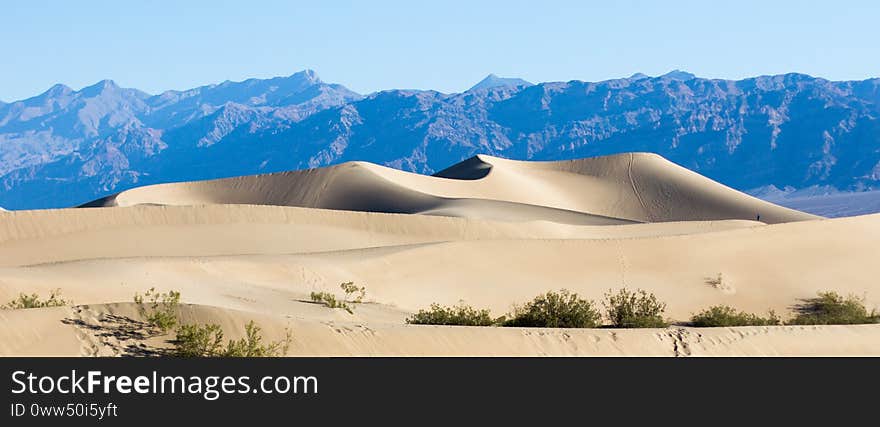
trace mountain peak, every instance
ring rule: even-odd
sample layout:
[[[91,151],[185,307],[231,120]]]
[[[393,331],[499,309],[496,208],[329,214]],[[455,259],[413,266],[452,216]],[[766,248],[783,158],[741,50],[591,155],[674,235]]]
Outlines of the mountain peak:
[[[99,86],[100,88],[105,90],[110,89],[118,89],[119,87],[116,83],[116,82],[110,79],[104,79],[95,84],[94,86]]]
[[[315,71],[310,69],[306,69],[292,74],[287,78],[292,79],[301,80],[309,84],[318,84],[322,83],[322,81]]]
[[[519,78],[508,78],[500,77],[494,74],[490,74],[467,91],[500,87],[532,86],[532,83]]]
[[[687,81],[696,78],[694,74],[677,69],[675,69],[659,77],[661,78],[670,79],[670,80]]]
[[[651,77],[641,72],[637,72],[628,77],[629,80],[640,80],[649,78]]]
[[[112,92],[116,91],[120,89],[118,85],[112,80],[108,79],[104,79],[90,86],[84,88],[80,91],[88,96],[100,94],[107,92]]]
[[[55,97],[65,95],[73,92],[73,89],[63,84],[58,83],[54,85],[46,91],[43,95],[50,97]]]

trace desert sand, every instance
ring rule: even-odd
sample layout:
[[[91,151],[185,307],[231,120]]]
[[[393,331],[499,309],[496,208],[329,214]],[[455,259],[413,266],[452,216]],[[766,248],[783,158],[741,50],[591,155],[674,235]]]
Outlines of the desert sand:
[[[796,301],[826,289],[865,297],[868,307],[880,306],[880,265],[874,261],[880,234],[880,215],[826,219],[761,201],[651,154],[631,153],[562,162],[523,162],[478,155],[429,177],[362,162],[351,162],[325,168],[197,182],[163,184],[136,188],[71,209],[0,212],[0,303],[14,299],[20,292],[46,295],[57,287],[74,306],[0,311],[0,355],[151,355],[168,346],[172,335],[144,336],[134,333],[143,322],[131,297],[152,288],[182,292],[182,323],[219,323],[229,338],[239,338],[247,321],[259,323],[268,339],[281,339],[287,329],[293,333],[288,355],[352,356],[465,355],[629,355],[633,356],[744,355],[880,355],[880,325],[635,329],[558,329],[406,325],[405,317],[434,303],[449,305],[462,301],[501,314],[543,292],[565,288],[598,302],[606,292],[624,287],[651,291],[668,304],[666,316],[681,323],[711,305],[722,304],[761,314],[771,309],[785,315]],[[339,292],[339,283],[350,281],[367,288],[367,297],[351,314],[309,302],[311,291]]]

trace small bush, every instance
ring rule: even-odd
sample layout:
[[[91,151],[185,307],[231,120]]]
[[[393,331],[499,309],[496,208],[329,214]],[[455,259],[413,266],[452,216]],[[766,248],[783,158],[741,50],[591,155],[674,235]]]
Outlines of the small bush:
[[[237,341],[230,341],[221,356],[224,357],[274,357],[286,354],[292,339],[291,332],[287,330],[286,340],[280,342],[277,341],[266,344],[262,344],[261,328],[252,321],[245,326],[246,332],[245,338]]]
[[[312,292],[310,295],[311,301],[317,303],[322,304],[332,309],[340,308],[346,310],[349,314],[353,314],[353,310],[345,301],[341,301],[337,299],[335,295],[327,292]]]
[[[766,318],[750,313],[738,311],[731,307],[718,305],[711,307],[692,317],[691,322],[693,326],[700,327],[719,327],[742,326],[763,326],[778,325],[781,323],[779,317],[771,310]]]
[[[345,302],[352,303],[361,303],[365,297],[366,291],[365,287],[358,287],[352,282],[345,282],[340,285],[340,287],[346,295]],[[355,298],[351,298],[353,294],[357,296]]]
[[[488,309],[482,309],[478,310],[461,302],[457,305],[452,307],[444,307],[437,304],[432,304],[429,310],[422,310],[405,320],[410,324],[433,325],[486,326],[490,326],[496,324],[496,319],[492,318]]]
[[[261,328],[251,321],[245,326],[246,336],[239,340],[229,340],[224,348],[222,344],[224,335],[221,327],[215,324],[201,325],[183,325],[178,328],[175,342],[174,355],[180,357],[273,357],[284,355],[288,352],[292,336],[289,329],[284,341],[276,341],[263,345],[263,338],[260,332]]]
[[[330,308],[340,308],[346,310],[349,314],[353,314],[354,304],[362,303],[366,293],[365,287],[358,287],[352,282],[345,282],[340,285],[340,287],[346,295],[341,301],[334,295],[328,292],[311,292],[310,298],[313,302],[322,304]],[[352,298],[353,294],[356,297]]]
[[[786,323],[793,325],[815,325],[880,323],[880,315],[874,309],[869,313],[864,304],[864,300],[851,295],[845,298],[835,292],[819,292],[817,297],[803,300],[801,304],[796,305],[794,309],[795,317]]]
[[[616,294],[612,294],[610,290],[605,296],[604,305],[606,309],[606,315],[612,326],[618,328],[661,328],[669,326],[662,316],[667,305],[658,301],[655,295],[650,294],[643,290],[632,292],[624,288]]]
[[[73,301],[64,300],[61,296],[61,289],[56,289],[51,291],[48,299],[44,301],[40,300],[39,295],[35,293],[30,295],[20,293],[18,298],[1,307],[0,308],[7,309],[22,309],[37,308],[56,307],[60,306],[71,305]]]
[[[134,301],[138,306],[139,311],[153,327],[157,328],[163,332],[167,332],[177,324],[177,314],[180,298],[180,292],[174,291],[170,291],[166,293],[158,293],[155,288],[151,288],[142,296],[137,293],[134,297]]]
[[[177,330],[175,341],[174,355],[180,357],[207,357],[216,356],[220,354],[222,348],[223,334],[222,328],[219,325],[213,324],[207,325],[181,325]]]
[[[558,292],[549,292],[538,296],[532,301],[520,307],[515,307],[509,319],[503,322],[502,326],[523,327],[570,328],[593,328],[599,326],[601,320],[601,316],[591,301],[579,298],[577,294],[564,289]]]

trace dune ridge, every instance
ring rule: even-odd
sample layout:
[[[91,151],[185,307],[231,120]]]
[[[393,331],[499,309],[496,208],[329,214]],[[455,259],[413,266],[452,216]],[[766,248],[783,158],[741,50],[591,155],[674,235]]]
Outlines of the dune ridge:
[[[129,190],[84,206],[129,206],[143,204],[201,205],[206,204],[253,204],[394,213],[441,213],[456,216],[495,219],[540,219],[540,213],[522,212],[529,209],[543,211],[549,221],[588,224],[591,217],[596,225],[615,223],[734,219],[755,220],[760,215],[762,222],[773,223],[815,219],[819,217],[768,203],[712,181],[653,154],[629,153],[624,154],[561,162],[521,162],[480,155],[431,176],[414,174],[363,162],[350,162],[325,168],[205,181],[154,185]],[[569,212],[567,217],[558,211]]]

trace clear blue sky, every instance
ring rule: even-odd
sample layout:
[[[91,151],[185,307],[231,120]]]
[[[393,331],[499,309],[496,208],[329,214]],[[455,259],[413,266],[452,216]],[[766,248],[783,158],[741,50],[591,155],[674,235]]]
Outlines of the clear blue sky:
[[[654,76],[678,67],[705,77],[732,78],[797,71],[836,80],[880,77],[880,2],[839,0],[822,2],[796,1],[552,1],[377,1],[343,2],[317,1],[160,1],[63,1],[15,0],[0,7],[0,100],[8,101],[34,96],[59,81],[77,89],[105,78],[152,93],[229,80],[284,75],[312,67],[325,81],[341,83],[361,93],[393,88],[431,88],[446,92],[463,91],[490,72],[535,81],[598,80],[626,76],[638,71]]]

